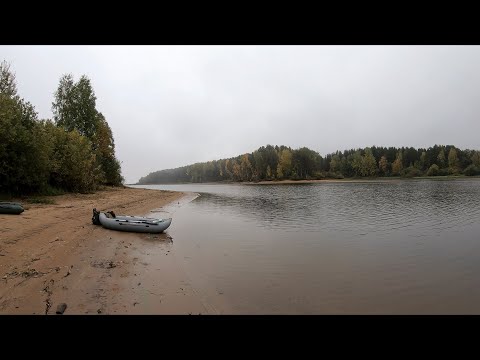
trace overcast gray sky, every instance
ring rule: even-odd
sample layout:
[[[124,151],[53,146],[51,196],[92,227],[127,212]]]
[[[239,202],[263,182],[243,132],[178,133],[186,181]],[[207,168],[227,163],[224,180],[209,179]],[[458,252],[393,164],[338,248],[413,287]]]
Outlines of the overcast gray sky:
[[[61,75],[71,72],[77,81],[83,73],[91,79],[97,98],[97,109],[104,114],[113,132],[117,156],[122,163],[122,172],[128,184],[153,171],[234,156],[255,150],[264,144],[285,145],[295,148],[306,146],[324,155],[333,151],[374,145],[428,147],[437,144],[451,144],[463,148],[480,148],[480,46],[0,46],[0,60],[8,60],[16,74],[19,94],[34,105],[41,118],[52,118],[51,103]]]

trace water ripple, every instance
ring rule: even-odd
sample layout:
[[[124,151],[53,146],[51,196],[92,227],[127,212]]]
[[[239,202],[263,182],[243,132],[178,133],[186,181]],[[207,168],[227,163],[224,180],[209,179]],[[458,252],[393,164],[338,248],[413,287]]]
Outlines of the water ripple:
[[[408,181],[397,183],[346,183],[281,186],[250,186],[236,187],[234,192],[213,192],[205,193],[193,202],[195,206],[201,207],[203,211],[245,217],[254,222],[257,226],[285,231],[295,231],[299,230],[313,232],[321,231],[348,232],[354,235],[376,234],[385,235],[401,231],[410,231],[414,233],[437,233],[478,223],[480,214],[480,188],[478,182],[460,181]]]

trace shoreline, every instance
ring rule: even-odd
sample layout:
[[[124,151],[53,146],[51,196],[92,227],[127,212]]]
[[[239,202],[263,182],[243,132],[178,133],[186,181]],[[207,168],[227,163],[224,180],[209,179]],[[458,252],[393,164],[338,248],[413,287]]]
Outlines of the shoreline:
[[[329,183],[389,183],[405,181],[414,181],[433,180],[437,181],[460,180],[479,180],[480,178],[479,176],[442,176],[428,177],[424,177],[420,177],[406,178],[402,177],[376,178],[358,178],[332,179],[310,180],[281,180],[263,181],[252,183],[254,182],[244,184],[249,185],[264,185],[299,184]]]
[[[384,183],[393,182],[418,180],[434,180],[438,181],[457,180],[479,180],[480,176],[423,176],[421,177],[406,178],[404,177],[388,177],[366,178],[355,178],[333,179],[292,180],[266,180],[255,182],[235,182],[231,181],[213,182],[207,182],[195,183],[191,182],[181,183],[171,183],[149,184],[131,184],[127,186],[136,186],[169,185],[271,185],[294,184],[304,184],[327,183],[376,183],[380,182]]]
[[[212,311],[206,307],[190,284],[180,262],[176,259],[172,239],[168,229],[162,234],[144,234],[115,231],[91,224],[92,208],[103,211],[114,210],[117,214],[136,215],[147,215],[153,212],[158,212],[185,197],[186,193],[181,192],[132,188],[127,187],[101,190],[93,194],[70,194],[44,197],[54,204],[37,203],[33,204],[24,203],[25,211],[19,215],[0,215],[3,229],[0,235],[0,314],[55,314],[58,304],[67,303],[65,314],[189,314],[208,313]]]

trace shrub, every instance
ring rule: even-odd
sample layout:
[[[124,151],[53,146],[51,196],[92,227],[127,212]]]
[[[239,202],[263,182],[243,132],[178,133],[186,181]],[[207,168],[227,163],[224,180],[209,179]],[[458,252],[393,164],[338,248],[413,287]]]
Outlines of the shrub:
[[[402,176],[409,178],[418,177],[422,175],[422,173],[418,168],[411,166],[404,170]]]
[[[427,172],[427,176],[438,176],[439,174],[439,169],[438,165],[434,164],[432,165],[431,165]]]
[[[467,176],[471,176],[480,175],[480,168],[476,167],[475,165],[471,164],[464,170],[464,174]]]

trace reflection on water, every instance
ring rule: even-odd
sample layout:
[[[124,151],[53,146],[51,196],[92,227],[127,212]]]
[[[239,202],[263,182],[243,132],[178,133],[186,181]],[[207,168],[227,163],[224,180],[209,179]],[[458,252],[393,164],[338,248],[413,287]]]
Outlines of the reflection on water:
[[[185,259],[185,265],[194,285],[221,313],[286,313],[290,314],[359,313],[480,313],[480,235],[480,181],[473,180],[439,181],[420,180],[366,183],[331,183],[287,185],[157,185],[144,187],[198,192],[200,196],[193,201],[175,210],[174,219],[169,232],[175,239],[175,246]]]

